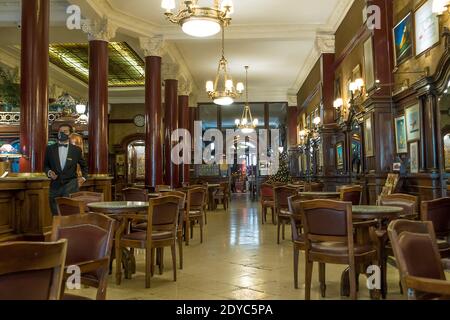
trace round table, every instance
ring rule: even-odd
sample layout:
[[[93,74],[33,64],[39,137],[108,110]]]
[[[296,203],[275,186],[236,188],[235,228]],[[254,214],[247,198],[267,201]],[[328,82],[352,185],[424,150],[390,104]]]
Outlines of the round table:
[[[113,202],[103,202],[89,203],[87,206],[91,212],[95,212],[104,214],[108,215],[112,215],[119,220],[121,225],[128,222],[128,219],[121,217],[121,215],[145,212],[147,212],[149,206],[149,202],[141,202],[119,201],[115,201]],[[134,254],[126,249],[123,249],[123,258],[125,277],[127,279],[131,279],[133,274],[136,272],[136,264]],[[119,230],[120,227],[115,230]],[[113,259],[111,257],[111,262]],[[113,253],[115,252],[113,249]]]
[[[148,210],[149,204],[148,202],[142,202],[120,201],[116,201],[112,202],[103,202],[89,203],[87,206],[91,212],[95,212],[107,214],[113,214],[118,215],[128,213],[144,212]]]
[[[391,220],[399,219],[404,210],[400,207],[390,206],[362,205],[357,205],[352,207],[352,214],[353,220],[359,221],[376,220],[377,222],[377,229],[375,233],[377,237],[377,247],[378,259],[381,271],[381,294],[384,300],[386,298],[387,290],[386,261],[385,247],[388,241],[387,230],[387,226]],[[342,289],[343,295],[349,295],[348,270],[345,270],[343,277]],[[370,241],[370,234],[359,234],[358,237],[364,242]],[[363,229],[367,232],[367,229]]]
[[[299,195],[303,197],[308,200],[323,199],[336,200],[340,199],[340,193],[338,192],[299,192]]]

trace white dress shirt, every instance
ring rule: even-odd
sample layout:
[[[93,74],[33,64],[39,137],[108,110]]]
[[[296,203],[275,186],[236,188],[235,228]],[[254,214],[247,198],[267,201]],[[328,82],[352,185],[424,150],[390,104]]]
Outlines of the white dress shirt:
[[[67,144],[67,147],[61,146],[58,147],[59,158],[60,160],[61,169],[64,170],[66,164],[68,152],[69,146],[69,144]]]

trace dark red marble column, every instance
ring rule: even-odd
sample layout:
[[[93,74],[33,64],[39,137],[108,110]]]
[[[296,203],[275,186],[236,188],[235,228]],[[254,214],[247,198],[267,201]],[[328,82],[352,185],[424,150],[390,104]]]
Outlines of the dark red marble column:
[[[39,173],[43,172],[45,152],[48,139],[48,71],[49,57],[48,53],[49,39],[49,17],[50,9],[49,0],[28,0],[22,2],[21,58],[21,129],[20,133],[21,149],[23,156],[20,160],[20,171],[24,172]]]
[[[162,101],[161,92],[161,57],[157,56],[147,56],[146,61],[145,101],[146,133],[146,174],[145,181],[146,185],[154,187],[163,184],[163,158],[162,151],[161,128],[161,121],[162,117],[161,110]]]
[[[108,149],[108,42],[100,40],[93,40],[89,42],[89,173],[93,175],[103,175],[108,174],[108,158],[109,154]]]
[[[298,110],[296,106],[289,106],[288,109],[288,124],[287,122],[288,128],[288,150],[290,150],[296,147],[297,143],[297,134],[298,136],[297,129],[297,124]]]
[[[172,148],[171,135],[173,131],[178,128],[178,80],[172,79],[165,79],[165,116],[164,120],[165,130],[165,161],[164,159],[165,167],[165,183],[173,187],[178,187],[179,183],[179,173],[178,166],[174,165],[171,159],[171,150]]]
[[[189,95],[180,95],[178,98],[179,123],[179,128],[189,130],[190,123],[189,122],[189,117],[190,113],[189,106]],[[190,168],[190,164],[184,164],[179,168],[180,172],[180,184],[189,183],[190,177],[189,170]],[[183,139],[187,139],[189,137],[183,137]]]

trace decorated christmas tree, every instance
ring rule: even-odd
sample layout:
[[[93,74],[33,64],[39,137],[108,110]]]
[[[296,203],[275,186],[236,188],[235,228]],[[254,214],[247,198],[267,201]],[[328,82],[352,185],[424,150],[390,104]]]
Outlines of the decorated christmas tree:
[[[292,177],[290,176],[289,165],[288,152],[284,152],[280,154],[279,161],[279,169],[277,173],[269,177],[268,181],[266,182],[271,183],[277,183],[275,182],[284,183],[291,183],[292,181]]]

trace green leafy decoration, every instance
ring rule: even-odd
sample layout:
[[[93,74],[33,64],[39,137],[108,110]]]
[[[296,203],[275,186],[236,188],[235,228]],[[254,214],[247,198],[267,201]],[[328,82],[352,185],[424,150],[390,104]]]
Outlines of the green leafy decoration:
[[[0,68],[0,99],[4,105],[14,108],[19,108],[20,104],[20,94],[19,73],[18,68],[12,69],[8,69]]]

